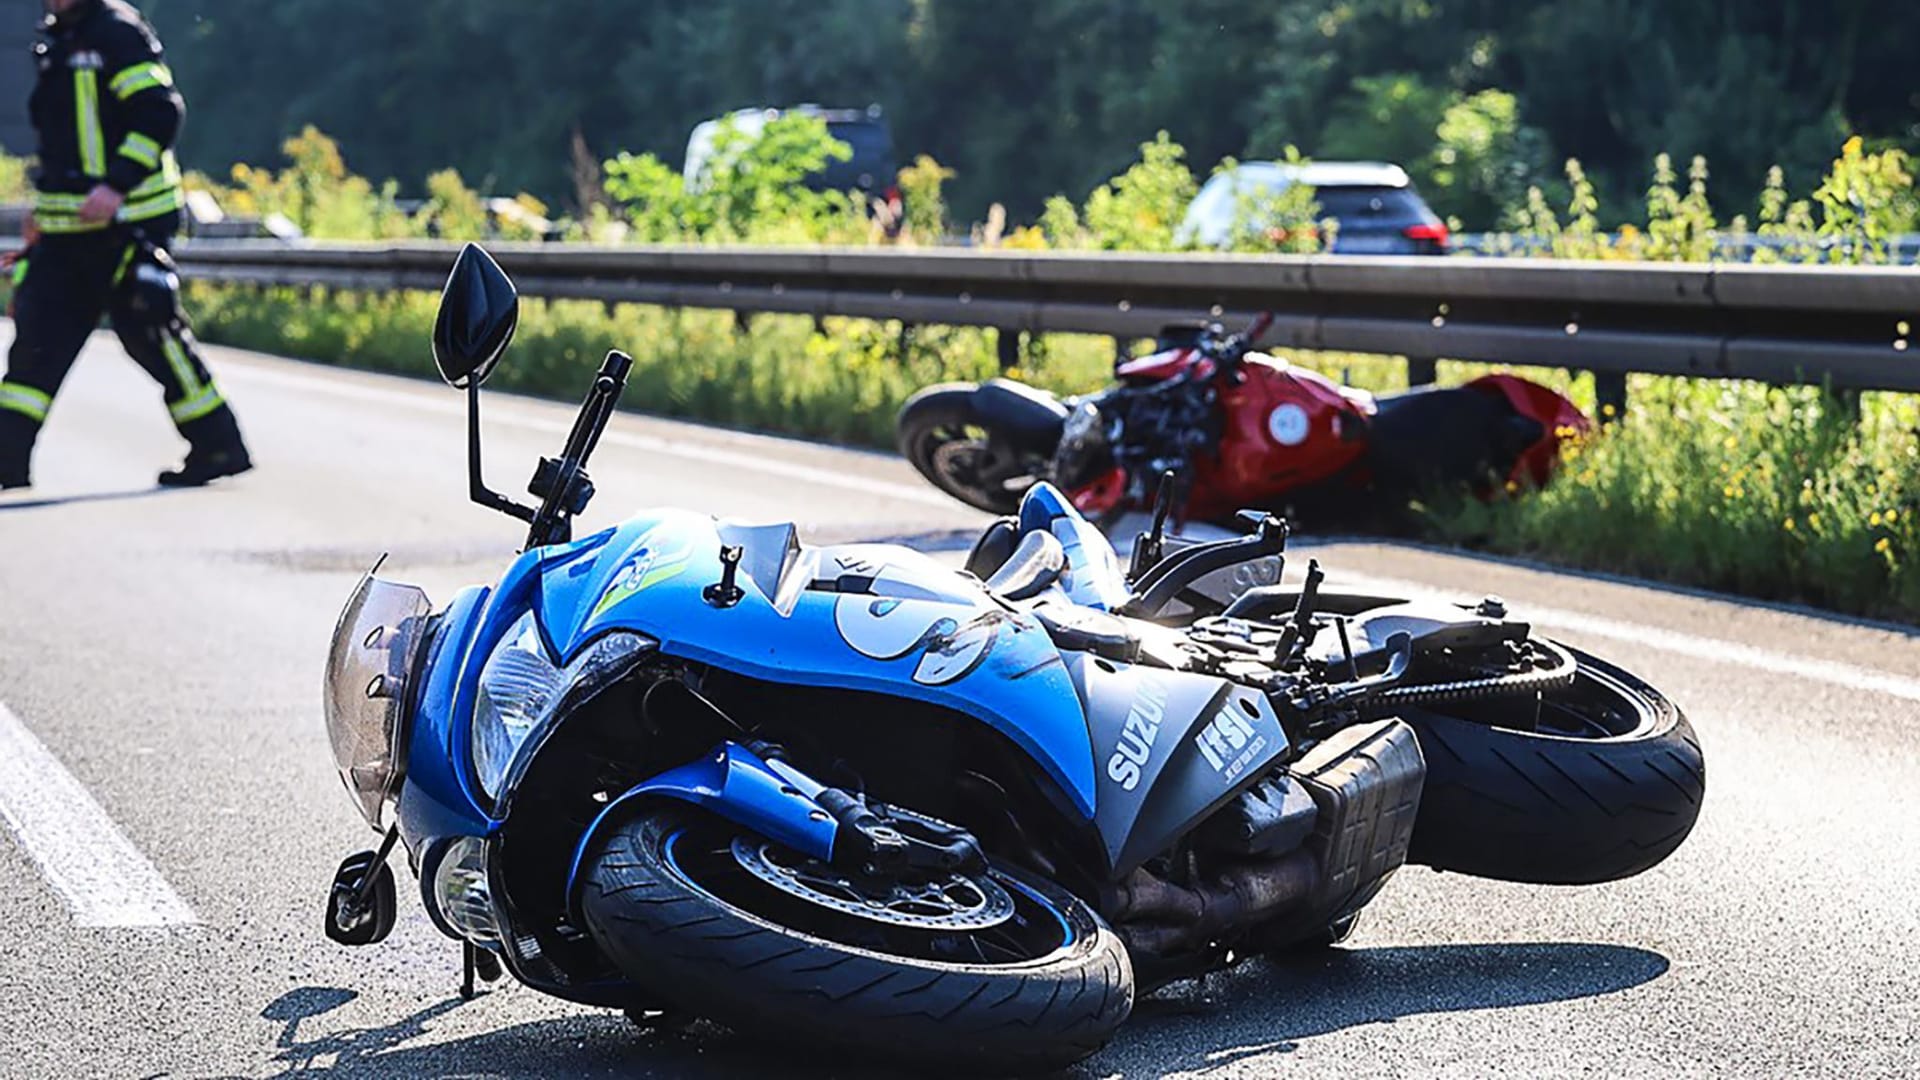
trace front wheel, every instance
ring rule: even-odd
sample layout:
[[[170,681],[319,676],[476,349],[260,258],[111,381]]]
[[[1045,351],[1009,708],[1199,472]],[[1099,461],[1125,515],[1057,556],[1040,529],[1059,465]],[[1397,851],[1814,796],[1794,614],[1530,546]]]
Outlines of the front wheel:
[[[1133,975],[1121,942],[1084,903],[1050,882],[1000,869],[908,886],[863,886],[827,865],[793,854],[709,815],[677,805],[647,811],[608,832],[597,846],[580,902],[587,928],[599,947],[644,993],[748,1033],[777,1037],[809,1049],[841,1051],[860,1061],[883,1060],[920,1071],[1053,1069],[1081,1060],[1103,1046],[1131,1011]]]
[[[921,475],[944,492],[977,509],[996,514],[1013,514],[1026,490],[1043,477],[1048,461],[1041,456],[1016,449],[1002,433],[996,433],[973,405],[973,384],[942,384],[918,392],[903,406],[896,425],[899,450]]]
[[[1691,830],[1701,809],[1705,786],[1704,761],[1697,737],[1681,710],[1657,690],[1622,669],[1570,648],[1577,665],[1573,682],[1518,707],[1478,703],[1403,709],[1398,715],[1415,729],[1428,767],[1408,861],[1482,877],[1534,884],[1590,884],[1625,878],[1650,868],[1675,851]]]

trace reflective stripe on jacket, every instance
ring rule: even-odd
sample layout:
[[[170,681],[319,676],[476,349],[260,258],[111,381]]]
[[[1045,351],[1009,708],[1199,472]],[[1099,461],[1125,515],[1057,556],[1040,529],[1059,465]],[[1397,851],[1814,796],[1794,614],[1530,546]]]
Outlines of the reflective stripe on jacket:
[[[179,211],[183,205],[180,171],[171,151],[185,110],[164,60],[160,43],[136,10],[121,0],[85,0],[79,5],[43,24],[44,39],[35,48],[38,78],[29,107],[40,145],[35,216],[43,232],[54,234],[96,230],[106,226],[81,222],[77,213],[89,190],[104,182],[127,197],[117,220],[136,223]]]

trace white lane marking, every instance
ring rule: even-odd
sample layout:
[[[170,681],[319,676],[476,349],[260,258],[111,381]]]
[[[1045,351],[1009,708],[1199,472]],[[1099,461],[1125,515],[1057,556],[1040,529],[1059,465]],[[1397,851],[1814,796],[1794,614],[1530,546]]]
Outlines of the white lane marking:
[[[1721,639],[1700,636],[1612,618],[1510,601],[1514,616],[1557,630],[1642,645],[1705,661],[1732,664],[1855,690],[1867,690],[1920,703],[1920,680],[1851,664],[1802,657]],[[1352,574],[1333,574],[1329,581],[1370,592],[1416,599],[1460,600],[1467,594],[1407,581]]]
[[[0,702],[0,814],[48,882],[62,896],[78,925],[86,927],[160,927],[196,924],[199,919],[153,866],[134,846],[88,792],[4,704]]]
[[[902,500],[949,510],[961,510],[960,503],[931,489],[782,460],[777,455],[786,450],[781,440],[767,439],[767,454],[731,450],[609,428],[601,441],[643,451],[810,483],[889,499]],[[465,406],[410,392],[247,365],[230,367],[242,382],[251,379],[303,390],[317,390],[337,396],[400,406],[410,410],[465,416]],[[485,423],[503,423],[533,431],[565,435],[572,423],[521,415],[496,407],[485,413]]]

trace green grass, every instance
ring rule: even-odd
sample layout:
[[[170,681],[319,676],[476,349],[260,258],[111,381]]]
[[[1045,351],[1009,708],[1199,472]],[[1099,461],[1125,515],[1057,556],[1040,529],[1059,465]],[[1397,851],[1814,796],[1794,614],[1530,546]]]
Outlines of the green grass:
[[[1488,503],[1465,503],[1433,508],[1431,521],[1438,536],[1567,564],[1904,621],[1920,623],[1920,397],[1890,394],[1864,394],[1857,416],[1816,387],[1770,388],[1748,383],[1635,377],[1630,411],[1599,436],[1573,449],[1559,476],[1547,488]]]

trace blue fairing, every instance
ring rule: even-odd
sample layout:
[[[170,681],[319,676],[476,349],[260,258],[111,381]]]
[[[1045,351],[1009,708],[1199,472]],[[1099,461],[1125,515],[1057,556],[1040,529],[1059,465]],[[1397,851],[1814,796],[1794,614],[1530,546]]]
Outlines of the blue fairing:
[[[1021,532],[1048,531],[1060,542],[1068,564],[1059,584],[1072,603],[1102,611],[1115,611],[1128,600],[1129,594],[1117,555],[1105,535],[1076,510],[1064,493],[1050,483],[1040,483],[1029,489],[1019,508],[1018,519]]]
[[[663,510],[644,514],[589,542],[547,555],[541,568],[537,600],[542,623],[563,663],[598,635],[616,629],[636,631],[660,641],[664,652],[771,682],[877,692],[933,703],[977,717],[1029,753],[1079,811],[1091,819],[1094,803],[1094,764],[1088,724],[1059,653],[1036,619],[1001,607],[975,582],[917,552],[884,544],[801,549],[788,527],[741,529],[689,511]],[[716,607],[702,593],[721,579],[720,551],[725,542],[747,549],[737,581],[745,596],[736,606]],[[512,580],[502,583],[498,596],[512,592]]]
[[[408,774],[398,804],[401,831],[410,851],[435,838],[487,835],[495,826],[490,805],[475,783],[471,763],[471,720],[483,663],[511,626],[542,592],[542,576],[558,568],[557,578],[564,581],[568,567],[611,537],[610,530],[576,543],[532,550],[518,557],[494,589],[472,588],[461,591],[443,614],[426,665],[427,681],[418,698],[408,752]]]
[[[816,799],[824,787],[794,767],[778,760],[768,761],[736,743],[726,742],[704,757],[649,778],[609,803],[583,833],[575,849],[567,883],[567,895],[572,896],[585,860],[607,823],[635,802],[666,797],[706,808],[758,834],[776,841],[796,852],[831,863],[839,826]]]
[[[874,692],[928,702],[980,719],[1031,755],[1073,808],[1091,820],[1096,803],[1094,750],[1084,707],[1057,649],[1038,620],[995,602],[977,582],[909,549],[872,543],[805,549],[790,526],[742,527],[685,510],[651,511],[577,542],[532,550],[518,557],[494,588],[464,590],[442,615],[419,695],[397,817],[410,850],[441,837],[488,835],[497,829],[496,810],[475,781],[471,759],[471,724],[484,662],[517,619],[532,609],[554,662],[565,665],[596,638],[614,629],[637,632],[659,641],[663,652],[770,682]],[[1125,598],[1111,545],[1052,488],[1042,484],[1022,504],[1022,526],[1047,530],[1061,540],[1070,564],[1058,588],[1073,602],[1109,609]],[[746,551],[736,581],[744,595],[736,606],[716,607],[704,593],[721,579],[720,550],[730,544]]]
[[[456,693],[490,592],[482,587],[462,590],[443,613],[427,659],[427,681],[417,700],[409,746],[406,778],[398,802],[398,823],[411,851],[430,839],[464,835],[485,835],[490,819],[472,797],[465,779],[464,758],[453,755],[451,741]]]

